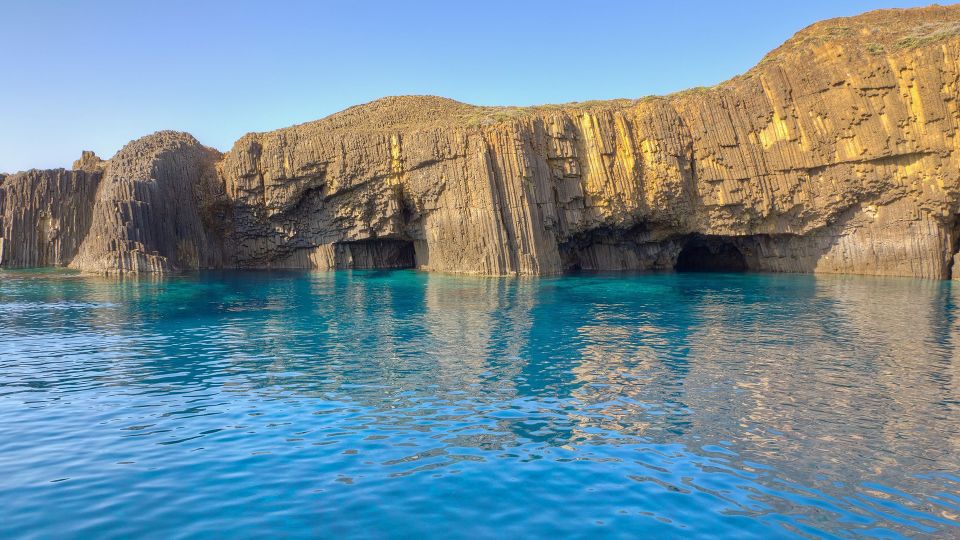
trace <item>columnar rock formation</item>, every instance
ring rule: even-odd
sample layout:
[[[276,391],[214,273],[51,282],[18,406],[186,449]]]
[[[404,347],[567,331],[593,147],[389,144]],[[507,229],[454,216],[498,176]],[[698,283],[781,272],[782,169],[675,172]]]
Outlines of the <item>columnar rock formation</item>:
[[[160,132],[130,143],[109,161],[92,206],[92,225],[71,266],[87,270],[114,272],[162,272],[174,270],[217,267],[223,264],[222,239],[217,236],[218,225],[211,210],[218,193],[220,182],[216,175],[215,163],[220,157],[219,152],[202,146],[191,135],[175,132]]]
[[[209,268],[329,268],[416,267],[426,270],[490,275],[551,274],[577,269],[615,270],[693,268],[741,268],[766,271],[848,273],[944,278],[960,274],[960,149],[958,99],[960,88],[960,5],[909,10],[888,10],[818,23],[798,33],[749,72],[717,86],[660,97],[525,108],[477,107],[437,97],[390,97],[299,126],[243,136],[226,155],[204,147],[187,134],[161,132],[131,143],[106,163],[86,153],[72,171],[32,171],[0,179],[1,265],[10,266],[64,265],[99,272],[149,272]]]
[[[27,267],[64,266],[72,261],[90,229],[92,204],[100,179],[98,172],[55,170],[33,170],[0,178],[0,267]]]

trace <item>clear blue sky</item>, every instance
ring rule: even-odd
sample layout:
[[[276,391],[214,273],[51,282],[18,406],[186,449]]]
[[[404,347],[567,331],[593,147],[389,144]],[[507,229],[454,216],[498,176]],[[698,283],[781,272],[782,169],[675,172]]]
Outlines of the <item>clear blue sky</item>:
[[[743,1],[525,1],[521,0],[429,1],[207,1],[201,0],[125,1],[0,0],[0,75],[0,171],[67,166],[87,148],[107,159],[128,141],[160,129],[187,130],[204,143],[226,151],[243,133],[273,129],[322,117],[347,107],[386,95],[434,93],[470,103],[523,105],[660,94],[695,86],[715,84],[745,70],[801,28],[817,20],[886,7],[912,7],[926,2],[865,0]]]

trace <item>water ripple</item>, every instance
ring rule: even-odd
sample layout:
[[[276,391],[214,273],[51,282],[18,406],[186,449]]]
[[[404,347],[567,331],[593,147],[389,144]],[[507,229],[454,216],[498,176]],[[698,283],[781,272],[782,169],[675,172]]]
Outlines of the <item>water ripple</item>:
[[[960,401],[958,361],[960,287],[909,280],[746,275],[604,275],[534,279],[461,278],[402,272],[210,273],[155,280],[119,280],[56,272],[0,272],[0,497],[6,502],[0,532],[3,537],[95,536],[99,537],[308,536],[367,537],[628,537],[661,535],[692,537],[948,537],[960,535]]]

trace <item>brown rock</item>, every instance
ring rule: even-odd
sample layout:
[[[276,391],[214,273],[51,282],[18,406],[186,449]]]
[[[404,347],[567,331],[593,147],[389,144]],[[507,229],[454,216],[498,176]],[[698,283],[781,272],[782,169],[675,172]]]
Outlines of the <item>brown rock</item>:
[[[57,169],[53,170],[32,170],[8,176],[0,181],[0,267],[11,268],[20,268],[50,266],[64,266],[72,260],[90,228],[92,203],[101,174]]]
[[[92,151],[82,151],[81,158],[75,161],[72,166],[73,170],[78,170],[90,172],[102,172],[106,164],[103,160],[96,156],[96,154]]]
[[[205,204],[213,198],[219,184],[214,165],[220,153],[201,145],[189,134],[167,131],[156,133],[129,143],[111,159],[92,206],[92,227],[70,266],[83,270],[110,273],[162,272],[223,266],[222,241],[216,234],[218,224],[207,218]]]
[[[126,272],[161,271],[208,267],[327,268],[415,266],[425,270],[492,275],[557,273],[573,269],[670,269],[678,265],[740,267],[762,271],[844,273],[946,278],[960,274],[956,264],[960,231],[959,91],[960,80],[960,6],[881,11],[818,23],[798,33],[749,72],[714,87],[659,97],[524,108],[472,106],[433,96],[388,97],[314,122],[272,132],[247,134],[223,157],[184,134],[162,132],[130,144],[108,162],[90,214],[89,232],[71,265],[86,270]],[[75,167],[93,173],[104,166],[86,153]],[[17,244],[33,240],[9,237],[4,224],[4,242]],[[34,217],[33,226],[40,231],[43,217]]]

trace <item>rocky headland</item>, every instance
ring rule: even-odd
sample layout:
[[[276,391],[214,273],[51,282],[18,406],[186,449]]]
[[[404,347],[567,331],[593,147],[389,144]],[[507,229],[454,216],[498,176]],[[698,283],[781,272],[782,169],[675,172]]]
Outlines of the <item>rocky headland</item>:
[[[698,88],[666,96],[533,107],[479,107],[430,96],[393,97],[354,107],[317,121],[271,132],[245,134],[226,154],[206,147],[186,133],[159,132],[129,143],[108,161],[86,152],[71,170],[33,170],[0,177],[0,267],[64,266],[102,273],[168,272],[209,268],[418,268],[422,270],[487,275],[537,275],[579,270],[741,269],[778,272],[840,273],[960,279],[960,111],[960,6],[870,12],[856,17],[822,21],[801,31],[746,73],[711,88]]]

